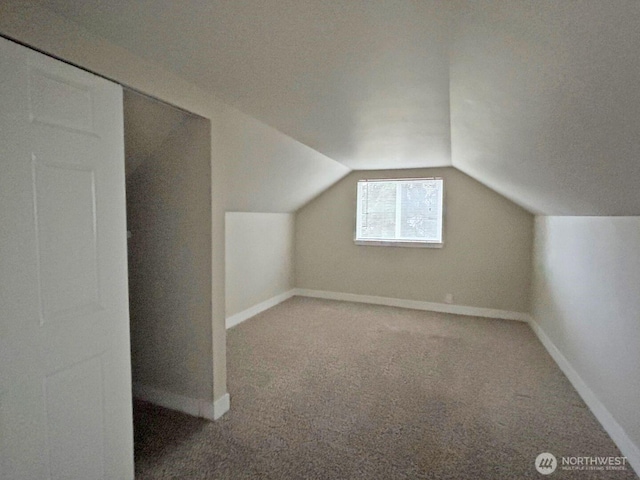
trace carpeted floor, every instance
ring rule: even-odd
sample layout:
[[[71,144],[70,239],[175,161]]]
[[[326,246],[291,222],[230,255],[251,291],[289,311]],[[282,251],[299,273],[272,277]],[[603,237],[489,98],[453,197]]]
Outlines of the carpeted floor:
[[[514,322],[295,297],[228,331],[228,386],[231,397],[231,411],[215,424],[143,403],[136,403],[136,479],[148,479],[486,479],[543,478],[534,468],[534,458],[544,451],[560,456],[617,456],[621,454],[526,324]],[[547,478],[637,478],[630,467],[624,472],[558,470]]]

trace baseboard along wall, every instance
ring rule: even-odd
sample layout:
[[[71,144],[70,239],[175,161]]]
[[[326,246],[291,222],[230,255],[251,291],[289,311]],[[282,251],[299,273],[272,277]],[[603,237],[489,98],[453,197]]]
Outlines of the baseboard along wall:
[[[588,407],[627,459],[629,464],[636,472],[640,472],[640,449],[631,440],[625,431],[579,375],[566,358],[534,320],[529,313],[429,302],[366,295],[303,289],[297,288],[273,297],[226,319],[228,329],[294,296],[299,296],[397,307],[420,310],[499,319],[513,320],[528,323],[540,341],[562,371],[567,377]]]
[[[513,320],[528,322],[529,318],[529,314],[527,313],[485,308],[430,302],[400,299],[385,297],[355,294],[303,289],[295,289],[295,295],[308,297],[381,305],[412,309],[482,317]]]
[[[571,383],[588,407],[622,453],[627,459],[629,465],[634,469],[636,473],[640,474],[640,448],[631,440],[622,426],[617,422],[613,416],[584,381],[567,359],[532,317],[529,321],[530,326],[538,338],[555,362]]]
[[[266,300],[243,311],[226,318],[226,329],[231,328],[256,315],[285,301],[294,296],[298,296],[381,305],[428,311],[432,311],[464,315],[513,320],[528,322],[529,318],[528,313],[501,310],[439,303],[400,299],[385,297],[304,289],[295,288]]]
[[[231,328],[254,316],[279,304],[294,296],[296,290],[293,289],[261,302],[247,309],[226,318],[225,324],[227,329]]]

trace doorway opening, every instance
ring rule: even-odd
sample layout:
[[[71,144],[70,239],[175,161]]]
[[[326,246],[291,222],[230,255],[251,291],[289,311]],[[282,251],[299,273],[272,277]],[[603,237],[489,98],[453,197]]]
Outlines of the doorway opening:
[[[200,416],[212,393],[211,350],[211,163],[210,121],[124,87],[125,156],[130,327],[135,438],[145,434],[140,414],[141,401]]]

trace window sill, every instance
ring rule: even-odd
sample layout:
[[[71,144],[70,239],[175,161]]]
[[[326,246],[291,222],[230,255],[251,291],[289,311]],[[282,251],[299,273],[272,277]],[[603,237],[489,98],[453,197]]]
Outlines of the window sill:
[[[355,245],[362,246],[377,246],[398,247],[421,248],[443,248],[444,244],[442,243],[419,242],[401,241],[394,241],[372,240],[354,240]]]

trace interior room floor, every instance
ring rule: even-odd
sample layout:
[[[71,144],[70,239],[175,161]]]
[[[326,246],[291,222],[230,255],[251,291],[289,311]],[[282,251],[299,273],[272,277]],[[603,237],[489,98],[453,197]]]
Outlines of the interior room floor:
[[[620,452],[525,323],[332,301],[295,297],[227,331],[228,383],[232,409],[218,422],[210,422],[140,402],[135,402],[136,479],[482,479],[541,478],[534,466],[536,455],[547,451],[557,456],[621,456]],[[629,465],[626,471],[555,471],[552,478],[637,478]]]

